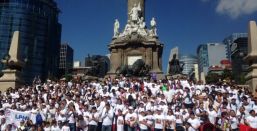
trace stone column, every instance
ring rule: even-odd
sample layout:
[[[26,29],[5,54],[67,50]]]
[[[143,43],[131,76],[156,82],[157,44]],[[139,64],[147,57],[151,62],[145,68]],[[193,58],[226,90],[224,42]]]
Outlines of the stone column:
[[[116,70],[120,65],[121,59],[120,61],[121,56],[120,58],[120,52],[119,54],[118,49],[112,49],[111,54],[110,60],[111,64],[110,62],[111,67],[109,72],[107,73],[109,74],[113,74],[117,71]]]
[[[249,72],[246,76],[247,83],[249,86],[251,91],[254,93],[257,85],[257,29],[256,22],[254,21],[250,21],[249,25],[248,40],[248,54],[245,59],[248,62],[249,66]]]
[[[144,17],[145,19],[145,0],[127,0],[128,6],[128,19],[130,19],[130,15],[129,14],[131,10],[134,6],[136,3],[137,7],[140,2],[140,5],[142,12],[140,17]]]

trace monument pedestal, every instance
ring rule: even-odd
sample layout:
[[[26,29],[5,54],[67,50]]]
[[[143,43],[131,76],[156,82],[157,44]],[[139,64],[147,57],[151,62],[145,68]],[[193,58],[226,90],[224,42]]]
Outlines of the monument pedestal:
[[[117,69],[122,66],[126,65],[131,66],[136,60],[141,59],[145,62],[145,64],[151,66],[150,73],[154,73],[157,75],[157,79],[161,79],[163,78],[162,65],[162,57],[163,45],[156,37],[142,36],[137,34],[133,34],[125,37],[120,37],[112,40],[111,44],[109,45],[109,49],[111,53],[110,62],[110,66],[111,64],[110,70],[107,74],[107,76],[109,76],[113,77],[117,75]]]
[[[255,92],[255,89],[257,89],[256,85],[257,87],[257,64],[253,64],[248,68],[249,72],[246,76],[246,81],[247,79],[246,84],[249,85],[250,89],[251,92]],[[256,58],[257,60],[257,57]]]
[[[24,84],[24,81],[21,79],[20,74],[21,76],[21,72],[16,70],[7,69],[2,71],[4,74],[0,79],[0,90],[2,91],[6,91],[6,88],[7,90],[10,86],[11,87],[13,88],[18,87]]]

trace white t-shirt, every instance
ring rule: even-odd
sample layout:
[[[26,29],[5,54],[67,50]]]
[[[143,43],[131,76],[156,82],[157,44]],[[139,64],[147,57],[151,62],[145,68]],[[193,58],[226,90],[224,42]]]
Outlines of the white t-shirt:
[[[135,113],[128,113],[125,117],[126,122],[127,121],[131,121],[131,120],[133,117],[135,121],[137,118],[137,114]]]
[[[102,118],[102,125],[109,126],[107,125],[112,125],[113,111],[111,108],[108,112],[105,107],[104,110],[103,110],[101,118]]]
[[[208,110],[207,113],[208,111],[208,117],[211,123],[215,125],[216,122],[215,119],[218,115],[216,111],[213,110],[211,111]]]
[[[170,127],[167,129],[173,129],[174,131],[175,127],[175,123],[176,119],[174,115],[167,115],[166,118],[166,120],[170,122]]]
[[[99,119],[99,114],[97,113],[91,114],[93,113],[89,113],[89,125],[97,125],[98,123],[99,122],[92,119],[94,115],[95,120],[96,119]]]
[[[117,119],[117,131],[124,131],[124,120],[123,116],[118,116]]]
[[[46,127],[45,126],[44,131],[51,131],[51,127]]]
[[[239,125],[238,119],[235,117],[231,117],[230,120],[231,129],[237,129],[238,127],[238,123]]]
[[[256,130],[257,126],[257,116],[253,117],[254,116],[248,116],[246,119],[246,121],[250,124],[248,125],[252,128],[255,128]]]
[[[1,124],[0,129],[1,131],[5,131],[7,126],[7,123],[6,123],[2,125]]]
[[[146,121],[146,117],[141,115],[139,115],[139,122]],[[141,124],[141,122],[139,125],[140,129],[145,130],[147,129],[147,126],[145,124]]]
[[[155,114],[154,116],[155,124],[155,128],[158,129],[163,129],[163,120],[165,120],[164,116],[162,115]]]
[[[56,125],[57,126],[51,126],[51,131],[61,131],[60,127]]]
[[[75,123],[75,117],[73,113],[73,112],[70,111],[68,114],[68,119],[69,123]]]
[[[200,120],[196,118],[194,119],[189,118],[187,122],[190,123],[193,128],[197,129],[200,125]]]
[[[70,130],[69,126],[63,126],[61,130],[62,131],[70,131]]]

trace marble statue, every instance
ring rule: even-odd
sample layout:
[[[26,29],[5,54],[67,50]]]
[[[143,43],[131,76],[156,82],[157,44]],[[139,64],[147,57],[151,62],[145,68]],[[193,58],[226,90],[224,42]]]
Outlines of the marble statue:
[[[142,16],[141,19],[139,21],[139,25],[138,34],[142,35],[143,36],[147,36],[147,33],[145,27],[146,29],[146,22],[145,24],[144,19]]]
[[[151,27],[150,36],[157,36],[157,30],[156,25],[157,25],[154,17],[153,17],[150,23]]]
[[[119,31],[120,25],[118,19],[115,19],[114,28],[114,37],[115,37],[119,36]]]
[[[123,32],[123,33],[120,34],[120,37],[123,37],[131,34],[132,32],[132,27],[129,20],[128,21]]]
[[[131,18],[132,22],[137,23],[139,19],[139,15],[141,11],[140,2],[137,7],[136,3],[133,8],[131,10],[129,14]]]

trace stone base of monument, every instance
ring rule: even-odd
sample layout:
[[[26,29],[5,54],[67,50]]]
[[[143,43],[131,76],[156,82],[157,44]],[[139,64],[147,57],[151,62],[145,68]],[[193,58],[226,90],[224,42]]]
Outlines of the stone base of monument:
[[[11,87],[13,88],[22,86],[24,83],[24,82],[21,78],[21,76],[20,78],[21,73],[20,71],[7,69],[2,71],[4,74],[0,79],[0,91],[7,91],[5,90]]]
[[[255,92],[255,90],[257,86],[257,64],[254,64],[250,66],[249,69],[250,70],[251,70],[246,76],[247,81],[246,82],[247,85],[250,85],[250,88],[249,88],[251,92]]]
[[[184,78],[188,76],[181,74],[171,75],[170,74],[166,75],[166,77],[167,79],[171,79]]]

